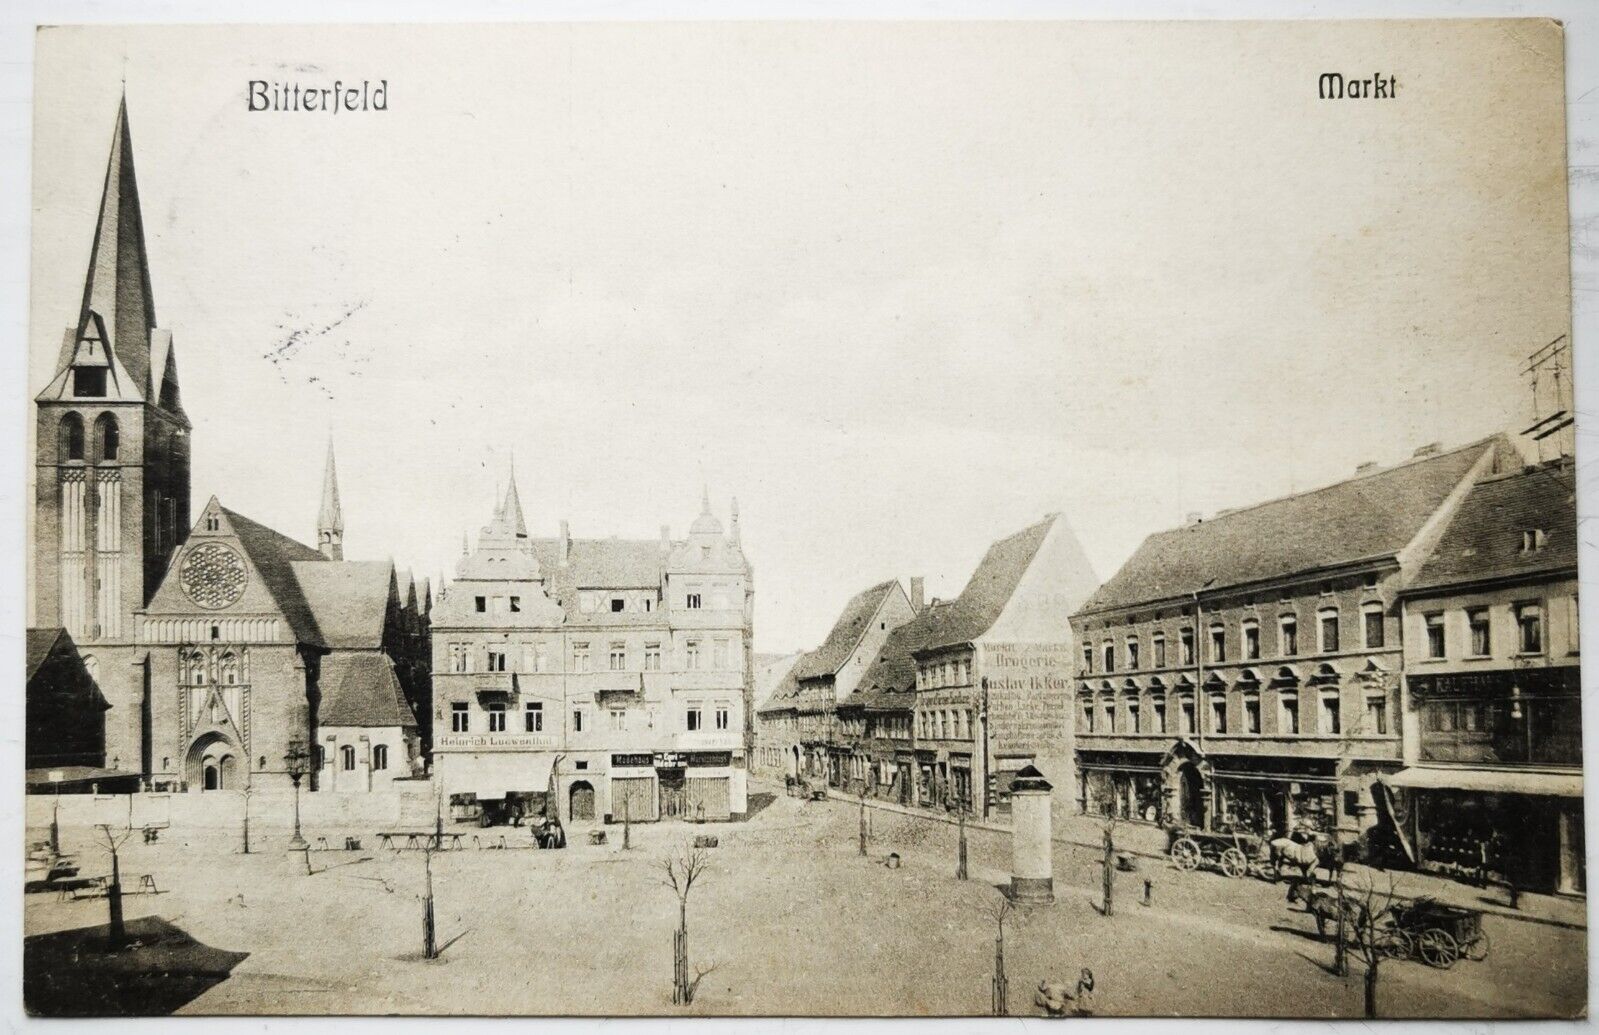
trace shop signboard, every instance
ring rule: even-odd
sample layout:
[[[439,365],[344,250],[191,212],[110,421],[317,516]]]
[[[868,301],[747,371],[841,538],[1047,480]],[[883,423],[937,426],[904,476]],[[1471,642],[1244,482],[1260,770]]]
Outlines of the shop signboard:
[[[1064,745],[1070,733],[1072,662],[1070,647],[1064,643],[1001,643],[984,645],[982,656],[982,684],[986,692],[988,723],[993,749],[997,755],[1044,755]]]

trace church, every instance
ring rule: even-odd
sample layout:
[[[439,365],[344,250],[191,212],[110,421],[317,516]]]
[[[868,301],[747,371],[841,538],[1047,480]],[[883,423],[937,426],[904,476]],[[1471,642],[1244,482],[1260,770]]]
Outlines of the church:
[[[157,326],[125,98],[118,110],[80,311],[64,335],[55,374],[36,400],[33,641],[72,645],[100,694],[84,724],[104,722],[102,765],[154,788],[209,791],[289,782],[290,757],[303,755],[312,789],[367,791],[422,771],[431,688],[428,623],[431,589],[397,573],[392,563],[343,560],[343,519],[330,443],[315,549],[209,500],[190,528],[190,422],[183,409],[172,335]],[[74,719],[58,714],[39,738],[64,738]]]

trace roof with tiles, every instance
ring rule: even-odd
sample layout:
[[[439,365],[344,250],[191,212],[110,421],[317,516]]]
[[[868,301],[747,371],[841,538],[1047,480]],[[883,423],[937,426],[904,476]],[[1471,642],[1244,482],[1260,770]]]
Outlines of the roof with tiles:
[[[1487,451],[1497,449],[1507,461],[1516,451],[1501,434],[1447,451],[1419,457],[1317,489],[1218,514],[1216,518],[1150,535],[1127,562],[1083,606],[1081,614],[1182,597],[1204,589],[1240,585],[1396,555],[1411,542]]]
[[[319,683],[322,695],[317,724],[324,727],[415,727],[417,722],[406,700],[392,662],[386,655],[376,652],[337,651],[322,660]]]
[[[1473,488],[1406,592],[1437,589],[1465,583],[1575,573],[1577,566],[1577,520],[1574,467],[1567,461],[1524,469],[1520,472],[1484,479]],[[1542,533],[1531,549],[1526,549],[1525,534]]]
[[[848,602],[821,646],[807,653],[795,664],[795,679],[803,680],[834,675],[848,662],[885,597],[897,589],[898,581],[891,579],[879,583],[857,594]]]
[[[331,563],[318,551],[238,513],[222,508],[223,513],[298,640],[305,643],[318,644],[323,642],[318,624],[294,571],[296,562]]]
[[[294,562],[291,567],[319,630],[322,645],[333,648],[376,648],[382,645],[393,585],[393,568],[389,562]]]

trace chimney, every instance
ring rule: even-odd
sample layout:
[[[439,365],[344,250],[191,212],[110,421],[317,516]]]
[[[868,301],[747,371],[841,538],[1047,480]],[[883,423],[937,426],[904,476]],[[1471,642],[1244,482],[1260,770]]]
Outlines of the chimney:
[[[1421,457],[1435,455],[1441,451],[1441,442],[1431,442],[1416,449],[1413,454],[1413,457]]]
[[[664,556],[670,552],[670,526],[663,523],[660,527],[660,551]]]
[[[1355,472],[1357,475],[1364,474],[1376,469],[1378,465],[1376,461],[1366,461],[1356,465]]]
[[[1188,512],[1185,519],[1185,525],[1190,526],[1196,526],[1202,522],[1202,516],[1201,512]]]
[[[569,562],[570,538],[568,520],[562,519],[560,525],[558,548],[558,564],[565,567]]]
[[[925,579],[919,576],[910,578],[909,600],[914,613],[920,613],[924,608]]]

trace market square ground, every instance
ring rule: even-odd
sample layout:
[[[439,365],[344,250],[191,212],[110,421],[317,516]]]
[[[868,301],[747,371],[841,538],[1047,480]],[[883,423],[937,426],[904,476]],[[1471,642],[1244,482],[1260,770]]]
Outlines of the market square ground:
[[[124,880],[152,873],[160,893],[127,896],[129,923],[144,917],[147,946],[122,959],[64,966],[63,933],[105,924],[106,902],[30,894],[25,909],[27,999],[37,1011],[72,995],[71,981],[140,971],[139,954],[183,989],[153,989],[158,973],[123,1008],[205,1013],[672,1014],[671,943],[677,901],[661,881],[660,860],[696,832],[719,835],[711,870],[689,899],[689,957],[699,967],[715,964],[688,1011],[706,1014],[976,1015],[988,1013],[995,930],[986,911],[1008,873],[1009,838],[991,831],[971,831],[971,881],[954,880],[955,830],[928,819],[873,811],[869,856],[857,854],[858,811],[846,802],[802,802],[757,785],[758,812],[745,824],[634,826],[631,851],[620,849],[621,828],[608,827],[608,845],[592,846],[578,829],[567,851],[463,849],[432,857],[442,956],[421,960],[423,855],[379,849],[370,831],[362,832],[364,850],[312,852],[315,876],[303,875],[268,816],[256,820],[252,855],[241,855],[237,833],[170,829],[152,846],[134,837],[122,851]],[[1005,936],[1010,1013],[1029,1016],[1039,979],[1070,981],[1086,965],[1097,975],[1096,1012],[1109,1015],[1360,1016],[1360,968],[1345,980],[1329,974],[1332,946],[1317,939],[1311,919],[1285,903],[1283,886],[1181,871],[1147,858],[1136,875],[1121,875],[1114,916],[1098,914],[1098,862],[1091,851],[1056,845],[1057,902],[1011,920]],[[1586,1011],[1586,929],[1494,915],[1483,921],[1493,943],[1489,959],[1440,972],[1409,961],[1384,965],[1379,1000],[1384,1016],[1578,1016]],[[87,828],[68,827],[62,837],[90,875],[110,870]],[[1154,881],[1153,905],[1139,904],[1145,877]],[[527,830],[507,830],[508,844],[527,844]],[[898,870],[882,864],[891,850],[903,858]],[[185,959],[210,971],[184,974]]]

